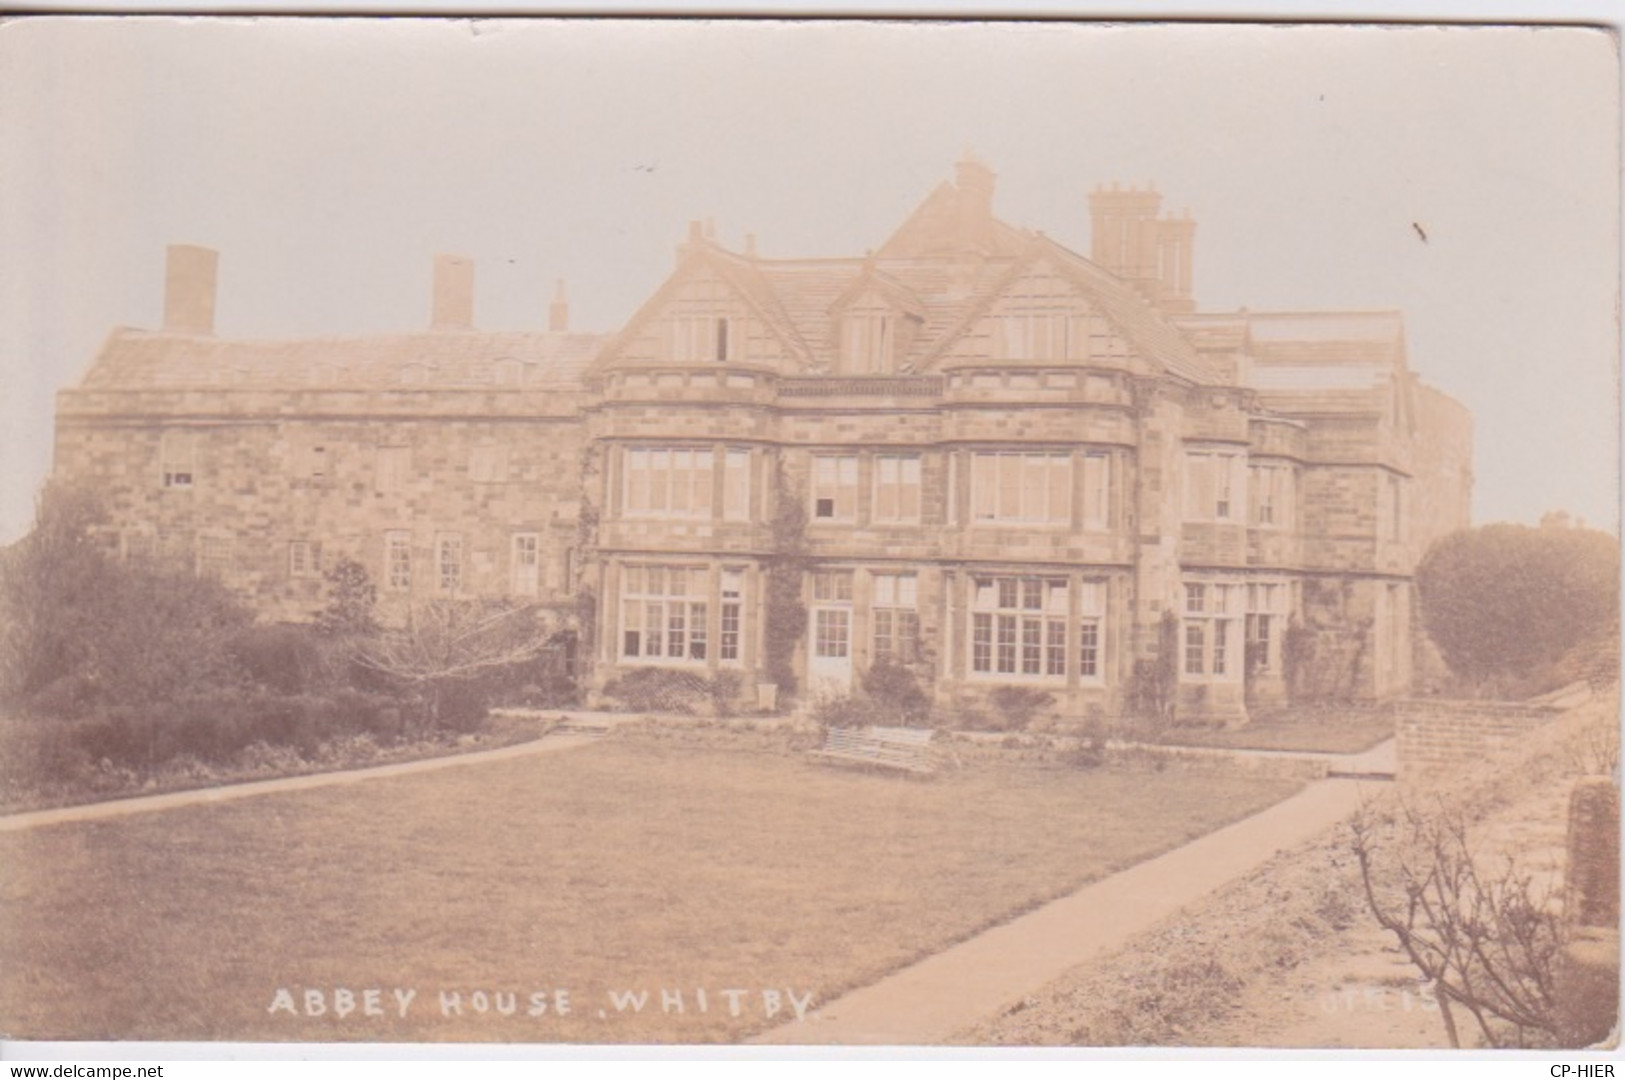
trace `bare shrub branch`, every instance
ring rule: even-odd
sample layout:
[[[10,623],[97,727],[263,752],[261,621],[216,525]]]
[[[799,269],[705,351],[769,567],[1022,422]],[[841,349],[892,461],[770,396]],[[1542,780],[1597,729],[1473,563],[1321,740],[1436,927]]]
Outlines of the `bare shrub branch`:
[[[1554,976],[1567,935],[1552,885],[1540,886],[1509,857],[1492,871],[1472,851],[1465,815],[1441,805],[1425,813],[1406,801],[1395,811],[1379,814],[1364,808],[1351,824],[1351,846],[1359,865],[1366,900],[1379,925],[1393,934],[1412,962],[1433,985],[1451,1046],[1462,1046],[1454,1009],[1471,1015],[1485,1044],[1492,1046],[1556,1046],[1559,1028],[1554,995]]]

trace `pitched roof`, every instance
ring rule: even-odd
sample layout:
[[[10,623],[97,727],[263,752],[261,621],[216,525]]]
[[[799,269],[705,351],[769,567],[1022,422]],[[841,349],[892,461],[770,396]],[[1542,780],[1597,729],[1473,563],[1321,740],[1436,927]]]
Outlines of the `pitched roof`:
[[[86,388],[150,389],[234,385],[285,389],[324,386],[372,389],[406,385],[405,371],[424,386],[476,388],[498,384],[498,363],[515,360],[524,372],[524,386],[574,386],[604,337],[591,333],[443,331],[265,341],[248,341],[122,328],[112,333],[82,384]]]
[[[997,278],[985,285],[961,311],[955,325],[934,342],[928,361],[947,349],[955,337],[988,310],[997,299],[1022,273],[1042,264],[1048,264],[1073,284],[1116,328],[1151,366],[1202,385],[1219,381],[1218,373],[1205,361],[1163,313],[1151,305],[1130,285],[1082,256],[1068,250],[1042,234],[1032,234],[1018,257],[999,261]]]
[[[908,258],[975,250],[991,256],[1015,256],[1025,244],[1027,234],[986,213],[973,202],[974,196],[960,187],[944,182],[934,189],[881,247],[877,254],[881,259]]]

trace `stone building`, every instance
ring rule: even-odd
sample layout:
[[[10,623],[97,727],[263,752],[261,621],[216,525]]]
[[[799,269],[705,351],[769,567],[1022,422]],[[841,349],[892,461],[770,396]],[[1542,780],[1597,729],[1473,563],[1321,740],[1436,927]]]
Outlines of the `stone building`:
[[[1231,723],[1292,690],[1369,699],[1407,692],[1423,650],[1411,574],[1432,539],[1468,524],[1472,438],[1466,410],[1409,371],[1401,316],[1393,312],[1198,312],[1190,287],[1195,222],[1164,214],[1156,191],[1101,187],[1089,197],[1093,241],[1087,257],[993,215],[994,173],[969,157],[871,254],[845,259],[778,259],[726,248],[695,224],[669,278],[612,337],[569,332],[562,294],[543,333],[486,333],[473,328],[471,265],[450,256],[437,260],[430,329],[412,334],[274,342],[224,341],[212,335],[215,254],[200,248],[171,248],[164,328],[114,331],[83,383],[58,398],[56,470],[107,490],[123,555],[182,557],[244,592],[268,618],[307,619],[321,604],[322,568],[349,557],[370,570],[388,612],[434,597],[592,598],[585,650],[592,685],[645,666],[737,673],[744,691],[778,676],[768,654],[783,649],[801,689],[846,690],[876,662],[907,664],[945,699],[1012,685],[1045,690],[1069,713],[1121,709],[1134,691],[1174,673],[1181,713]]]

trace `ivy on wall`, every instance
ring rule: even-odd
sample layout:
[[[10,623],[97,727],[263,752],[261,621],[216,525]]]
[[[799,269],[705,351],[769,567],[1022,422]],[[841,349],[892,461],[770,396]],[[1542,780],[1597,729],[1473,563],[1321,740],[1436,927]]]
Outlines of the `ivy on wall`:
[[[1370,615],[1356,615],[1352,580],[1317,581],[1312,579],[1304,582],[1303,617],[1290,620],[1282,641],[1283,669],[1289,700],[1295,703],[1346,702],[1358,698],[1368,659],[1373,621]]]
[[[781,454],[775,462],[771,545],[772,553],[766,561],[765,668],[769,679],[778,685],[785,695],[796,690],[795,656],[806,631],[808,610],[803,598],[803,579],[809,565],[806,542],[807,515],[802,491],[789,481]]]
[[[1157,628],[1157,647],[1155,658],[1136,660],[1127,694],[1130,711],[1139,716],[1158,723],[1173,721],[1178,687],[1179,619],[1171,610],[1164,610]]]

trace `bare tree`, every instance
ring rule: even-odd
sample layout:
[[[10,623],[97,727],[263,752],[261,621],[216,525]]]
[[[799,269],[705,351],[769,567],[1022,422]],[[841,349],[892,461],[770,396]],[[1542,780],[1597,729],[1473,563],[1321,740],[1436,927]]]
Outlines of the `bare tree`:
[[[1352,822],[1352,848],[1360,867],[1365,896],[1379,925],[1393,933],[1411,961],[1434,986],[1450,1045],[1461,1047],[1457,1009],[1471,1017],[1488,1046],[1556,1046],[1560,1027],[1553,991],[1568,929],[1556,905],[1556,885],[1539,886],[1508,857],[1493,871],[1487,871],[1471,852],[1465,816],[1440,805],[1436,812],[1425,814],[1403,801],[1397,812],[1378,818],[1364,809]]]
[[[403,622],[357,642],[356,660],[363,666],[412,688],[423,697],[429,724],[440,725],[448,700],[462,688],[469,688],[564,648],[563,637],[573,610],[572,605],[526,604],[471,600],[438,600],[411,605]]]

